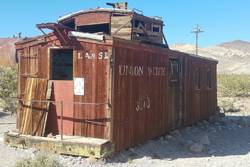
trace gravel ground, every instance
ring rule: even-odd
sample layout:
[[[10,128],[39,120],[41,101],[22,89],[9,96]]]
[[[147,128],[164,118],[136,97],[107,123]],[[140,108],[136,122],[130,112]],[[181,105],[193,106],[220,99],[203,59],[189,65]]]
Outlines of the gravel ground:
[[[157,139],[150,140],[134,148],[125,151],[109,159],[104,159],[98,160],[91,158],[72,157],[68,156],[55,155],[51,155],[66,167],[102,166],[111,167],[117,166],[126,167],[130,167],[141,166],[146,167],[157,166],[184,167],[191,166],[208,167],[213,166],[224,167],[241,167],[250,166],[250,117],[243,113],[237,113],[228,115],[214,122],[202,121],[193,126],[174,131]],[[16,118],[0,111],[0,167],[9,167],[14,166],[17,161],[23,158],[33,157],[39,152],[33,149],[24,150],[11,148],[3,144],[2,139],[3,133],[9,130],[15,129],[15,124],[2,124],[5,123],[14,123]]]

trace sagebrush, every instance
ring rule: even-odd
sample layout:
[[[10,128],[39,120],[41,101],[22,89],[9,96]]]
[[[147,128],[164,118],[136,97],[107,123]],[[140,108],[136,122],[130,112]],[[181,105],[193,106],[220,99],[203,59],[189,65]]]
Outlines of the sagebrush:
[[[17,67],[15,66],[10,66],[8,67],[4,66],[0,66],[0,109],[1,107],[4,111],[8,111],[15,112],[16,110],[16,99],[14,99],[12,98],[17,96]]]
[[[51,157],[48,155],[44,153],[39,153],[41,154],[37,154],[36,157],[32,158],[28,158],[21,160],[16,163],[16,167],[63,167],[63,165],[61,164],[56,160],[52,157]]]
[[[240,74],[242,75],[230,74],[220,74],[222,75],[218,75],[218,92],[219,96],[226,97],[249,97],[250,95],[250,75]]]

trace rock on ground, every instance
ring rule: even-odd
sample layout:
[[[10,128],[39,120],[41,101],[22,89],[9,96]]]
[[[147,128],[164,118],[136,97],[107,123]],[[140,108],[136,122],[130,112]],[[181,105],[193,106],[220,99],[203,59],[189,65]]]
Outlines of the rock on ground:
[[[190,151],[196,153],[200,153],[204,150],[204,146],[202,144],[198,143],[195,143],[190,146]]]
[[[210,143],[210,141],[207,134],[203,136],[202,136],[200,140],[200,144],[207,145],[211,144]]]

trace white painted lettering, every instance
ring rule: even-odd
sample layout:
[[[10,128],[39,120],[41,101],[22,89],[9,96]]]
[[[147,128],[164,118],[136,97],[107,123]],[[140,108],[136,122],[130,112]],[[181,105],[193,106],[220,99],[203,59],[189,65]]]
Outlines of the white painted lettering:
[[[90,52],[92,51],[87,51],[85,54],[85,58],[91,60],[97,59],[100,60],[104,60],[109,59],[108,52],[106,51],[102,51],[98,53]]]
[[[141,66],[133,66],[123,65],[119,65],[119,75],[122,76],[142,76],[144,72],[143,67]]]
[[[140,96],[138,100],[136,102],[136,108],[135,108],[137,112],[144,111],[142,110],[150,109],[151,105],[151,101],[149,96]]]

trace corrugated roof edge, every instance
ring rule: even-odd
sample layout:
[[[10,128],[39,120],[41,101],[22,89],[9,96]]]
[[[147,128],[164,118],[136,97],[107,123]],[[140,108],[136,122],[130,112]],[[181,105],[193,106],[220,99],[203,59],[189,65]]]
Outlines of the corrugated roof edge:
[[[42,41],[43,38],[48,37],[48,38],[54,34],[52,33],[48,33],[50,34],[42,35],[35,36],[33,37],[25,38],[20,41],[15,43],[15,45],[20,45],[31,42],[36,41],[40,41],[38,40]]]
[[[172,50],[172,51],[179,52],[179,53],[183,53],[191,57],[194,57],[194,58],[200,58],[200,59],[209,60],[210,61],[218,63],[220,61],[217,60],[212,58],[204,57],[205,56],[195,55],[195,54],[189,54],[189,53],[181,52],[177,50]],[[170,49],[171,50],[171,49]]]
[[[127,10],[114,8],[98,8],[94,9],[82,10],[75,12],[72,13],[59,17],[60,18],[56,21],[60,22],[75,16],[86,13],[93,12],[115,12],[128,13],[132,13],[135,11],[131,10]]]
[[[191,54],[187,54],[190,56],[196,58],[198,58],[211,61],[218,63],[218,60],[215,59],[202,56]]]

